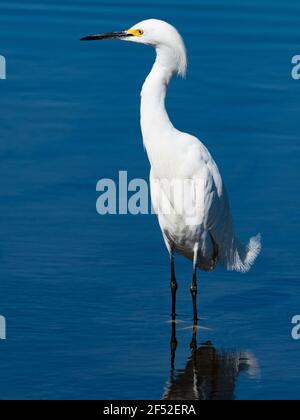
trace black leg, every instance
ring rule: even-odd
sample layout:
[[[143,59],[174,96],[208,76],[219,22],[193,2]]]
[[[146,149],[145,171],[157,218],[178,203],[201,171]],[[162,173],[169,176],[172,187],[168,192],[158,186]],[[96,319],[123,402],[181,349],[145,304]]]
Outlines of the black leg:
[[[198,250],[198,246],[196,246],[195,249],[194,253],[193,270],[193,274],[191,286],[190,291],[191,291],[193,306],[193,308],[194,324],[197,324],[198,317],[197,312],[197,264]]]
[[[193,275],[193,277],[191,286],[190,290],[191,292],[193,305],[193,309],[194,323],[196,324],[198,319],[197,312],[197,283],[196,274],[196,270],[195,268]]]
[[[172,312],[171,317],[172,315],[172,320],[175,321],[176,313],[176,294],[178,287],[175,274],[174,257],[173,253],[172,251],[171,258],[171,279],[170,286],[171,284],[172,303]]]

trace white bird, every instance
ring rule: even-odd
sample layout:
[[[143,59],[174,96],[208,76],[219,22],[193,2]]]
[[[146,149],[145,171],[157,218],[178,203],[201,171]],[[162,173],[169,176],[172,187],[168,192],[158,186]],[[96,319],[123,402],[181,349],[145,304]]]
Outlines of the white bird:
[[[193,271],[191,289],[193,303],[194,321],[197,322],[197,307],[196,303],[197,287],[196,273],[198,268],[207,271],[213,270],[218,263],[230,270],[244,272],[248,271],[261,250],[260,234],[251,238],[246,246],[239,241],[235,233],[226,192],[218,167],[207,149],[199,139],[189,134],[178,131],[170,121],[165,106],[165,99],[168,85],[174,73],[185,77],[187,65],[187,57],[184,43],[180,35],[174,27],[162,20],[150,19],[141,22],[125,31],[93,35],[82,38],[83,40],[119,39],[153,46],[156,51],[156,60],[142,88],[141,95],[141,127],[144,145],[151,165],[150,180],[152,205],[157,215],[165,243],[170,255],[171,267],[172,319],[175,320],[175,309],[177,285],[174,266],[174,253],[179,253],[193,261]],[[167,204],[170,211],[164,211]]]

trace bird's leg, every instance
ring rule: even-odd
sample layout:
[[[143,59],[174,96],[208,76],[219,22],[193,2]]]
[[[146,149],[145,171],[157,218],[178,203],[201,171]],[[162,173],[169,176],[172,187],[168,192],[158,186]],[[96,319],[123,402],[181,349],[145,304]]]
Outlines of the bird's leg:
[[[174,257],[174,253],[172,249],[170,255],[171,261],[170,259],[171,267],[171,282],[170,280],[172,299],[172,312],[171,317],[172,315],[172,321],[175,321],[176,313],[176,292],[178,288],[178,285],[176,279],[175,272]]]
[[[192,281],[190,289],[192,297],[193,307],[194,324],[197,324],[198,317],[197,314],[197,300],[196,302],[197,294],[197,269],[198,249],[198,244],[197,242],[194,248],[193,268],[193,274]]]
[[[194,324],[196,324],[198,319],[197,312],[197,287],[196,268],[194,268],[192,282],[190,290],[191,291],[193,306],[193,316]]]

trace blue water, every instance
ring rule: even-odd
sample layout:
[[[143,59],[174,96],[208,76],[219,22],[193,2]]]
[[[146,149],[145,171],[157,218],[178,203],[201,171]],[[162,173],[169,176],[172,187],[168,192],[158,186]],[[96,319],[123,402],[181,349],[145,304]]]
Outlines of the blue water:
[[[0,314],[7,318],[7,340],[0,340],[0,398],[139,399],[190,397],[193,366],[198,359],[198,377],[209,383],[214,379],[212,363],[220,367],[218,391],[214,396],[241,399],[287,399],[300,397],[300,343],[291,339],[291,317],[300,312],[299,249],[299,140],[300,130],[299,107],[300,82],[291,78],[291,58],[299,53],[300,4],[293,0],[279,1],[163,0],[135,1],[21,0],[0,1],[0,53],[7,59],[7,80],[0,80],[1,123],[0,128]],[[130,178],[148,178],[149,166],[142,144],[139,126],[139,90],[155,56],[148,47],[112,41],[80,44],[79,37],[92,33],[123,29],[150,16],[163,19],[175,25],[183,35],[189,54],[188,80],[173,80],[168,97],[168,110],[176,126],[201,138],[209,148],[220,168],[229,192],[237,229],[243,239],[261,231],[263,239],[263,251],[252,271],[245,275],[218,270],[199,274],[199,296],[200,328],[197,335],[198,350],[191,357],[192,311],[189,290],[191,264],[180,257],[176,261],[179,285],[178,300],[177,348],[174,367],[170,369],[170,303],[168,258],[155,216],[99,216],[95,210],[97,181],[101,178],[118,179],[118,170],[127,170]],[[241,364],[244,356],[246,367],[234,369],[232,377],[226,375],[227,365]],[[211,353],[218,355],[213,363]]]

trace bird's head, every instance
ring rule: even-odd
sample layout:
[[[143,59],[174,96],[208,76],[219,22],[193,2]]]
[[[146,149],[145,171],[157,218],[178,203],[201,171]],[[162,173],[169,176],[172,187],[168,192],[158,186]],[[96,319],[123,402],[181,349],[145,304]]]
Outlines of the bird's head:
[[[92,35],[81,38],[82,41],[112,39],[116,39],[149,45],[155,48],[157,52],[157,61],[164,67],[168,67],[172,72],[176,72],[183,77],[185,77],[187,65],[187,58],[185,46],[181,36],[173,26],[164,21],[155,19],[149,19],[138,23],[131,27],[130,29],[117,32],[113,32],[101,34]]]

